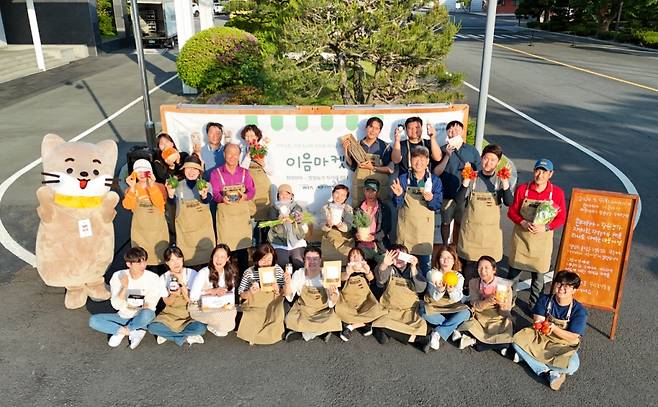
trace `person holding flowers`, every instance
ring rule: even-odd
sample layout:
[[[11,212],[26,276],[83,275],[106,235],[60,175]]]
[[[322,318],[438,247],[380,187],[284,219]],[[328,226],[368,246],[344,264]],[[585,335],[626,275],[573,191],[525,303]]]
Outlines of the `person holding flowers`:
[[[156,143],[157,147],[153,161],[154,173],[157,182],[164,183],[169,177],[176,177],[180,179],[180,174],[182,165],[189,153],[179,151],[172,137],[166,133],[160,133],[156,139]]]
[[[176,236],[176,244],[182,251],[186,260],[186,265],[196,266],[206,263],[215,245],[215,236],[209,204],[212,199],[212,192],[210,184],[202,178],[203,168],[201,161],[194,155],[189,155],[182,166],[184,177],[175,188],[171,183],[165,183],[169,200],[176,208],[175,220]]]
[[[462,263],[466,287],[471,279],[477,277],[476,262],[482,255],[489,255],[499,262],[503,255],[503,245],[500,209],[502,205],[509,206],[513,203],[513,196],[510,186],[510,171],[508,167],[502,167],[497,173],[496,171],[503,153],[501,146],[490,144],[483,148],[481,159],[482,170],[475,173],[470,166],[466,167],[471,169],[469,176],[464,177],[455,199],[457,206],[465,208],[459,233],[462,238],[458,240],[456,249]]]
[[[253,217],[255,221],[263,221],[268,219],[271,200],[270,196],[271,182],[265,169],[265,158],[268,152],[267,145],[267,138],[264,138],[262,132],[256,125],[250,124],[243,128],[240,135],[246,145],[244,154],[240,165],[244,168],[248,169],[254,181],[256,191],[253,200],[256,207],[256,212]],[[265,230],[256,227],[254,231],[254,235],[257,244],[265,241],[266,235]]]
[[[349,195],[349,191],[348,187],[342,184],[337,184],[332,191],[332,199],[320,209],[324,216],[324,223],[322,227],[323,233],[321,243],[321,249],[324,254],[324,260],[331,261],[339,260],[346,264],[347,256],[352,247],[354,247],[354,242],[350,231],[352,227],[353,219],[353,208],[346,202]]]
[[[304,237],[308,231],[308,225],[303,222],[304,213],[300,205],[295,202],[292,187],[288,184],[282,184],[278,186],[277,201],[270,206],[269,219],[276,219],[276,221],[260,223],[259,227],[270,225],[268,237],[277,254],[277,264],[282,268],[291,263],[294,269],[303,268],[304,260],[303,256],[304,248],[308,245]]]
[[[391,209],[379,199],[377,194],[381,187],[380,183],[377,179],[369,178],[364,181],[364,191],[365,199],[359,204],[358,208],[355,212],[353,221],[356,232],[355,235],[357,243],[357,247],[361,249],[372,268],[380,261],[386,249],[390,244],[389,236],[391,231]]]
[[[430,349],[439,350],[441,338],[445,341],[452,336],[453,341],[459,340],[461,335],[457,328],[470,317],[470,312],[467,306],[462,301],[464,296],[463,292],[464,278],[460,272],[461,266],[456,252],[453,246],[441,245],[436,253],[437,257],[433,258],[433,268],[428,276],[427,287],[424,297],[424,301],[420,307],[420,315],[430,324],[435,326],[430,338]]]
[[[143,247],[148,254],[147,265],[156,267],[164,262],[164,252],[169,244],[169,235],[167,223],[165,217],[165,209],[166,197],[165,186],[157,182],[150,163],[144,159],[137,159],[133,165],[133,173],[125,179],[128,186],[122,202],[123,207],[132,212],[131,227],[131,247]]]
[[[555,230],[563,226],[566,220],[566,203],[563,190],[549,181],[554,173],[553,163],[548,159],[543,158],[537,161],[534,166],[533,180],[525,184],[520,184],[516,190],[513,203],[508,210],[508,217],[515,224],[513,231],[509,257],[509,269],[508,278],[516,284],[524,271],[531,273],[531,283],[529,301],[528,305],[531,310],[544,290],[544,276],[550,269],[553,246],[553,235]]]

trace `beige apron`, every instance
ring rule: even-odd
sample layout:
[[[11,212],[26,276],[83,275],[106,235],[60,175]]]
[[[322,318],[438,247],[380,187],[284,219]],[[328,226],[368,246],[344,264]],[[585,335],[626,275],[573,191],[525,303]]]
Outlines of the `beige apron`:
[[[435,300],[426,292],[424,296],[425,312],[428,315],[440,313],[441,314],[446,314],[455,313],[463,310],[467,310],[468,306],[460,301],[454,302],[450,299],[447,290],[439,300]]]
[[[188,308],[191,318],[205,324],[219,332],[231,332],[235,327],[235,321],[237,314],[237,309],[234,307],[230,309],[202,310],[200,306],[200,302],[189,303]]]
[[[567,368],[571,358],[577,351],[581,340],[569,341],[558,337],[554,334],[544,335],[530,327],[526,327],[514,335],[514,343],[520,347],[538,361],[550,366],[561,368]],[[546,314],[546,319],[562,329],[566,329],[570,319],[573,302],[570,304],[566,320],[560,320],[550,315],[552,304],[552,297],[549,301]]]
[[[361,275],[356,276],[352,276],[345,282],[340,294],[340,299],[335,308],[336,313],[343,322],[348,324],[369,323],[380,317],[387,312],[382,308],[370,289],[367,280]]]
[[[496,305],[492,304],[490,307],[481,311],[473,310],[471,318],[460,325],[459,331],[468,331],[474,337],[481,342],[487,344],[508,344],[512,342],[513,326],[511,319],[507,316],[503,315]]]
[[[357,167],[353,176],[351,193],[353,206],[356,207],[365,199],[364,192],[364,181],[369,178],[379,181],[380,187],[377,195],[380,200],[385,201],[390,201],[389,180],[389,174],[380,173],[373,170]],[[367,153],[368,160],[376,167],[382,166],[381,156],[373,154]]]
[[[131,247],[143,247],[148,254],[147,265],[158,265],[164,263],[164,252],[169,245],[169,235],[165,215],[156,207],[151,202],[147,195],[138,199],[136,207],[133,213],[131,224]]]
[[[269,220],[269,207],[271,203],[270,194],[271,182],[266,173],[261,165],[252,160],[249,167],[249,171],[254,181],[255,187],[255,194],[253,201],[256,207],[256,212],[253,218],[257,221]]]
[[[284,314],[283,297],[271,292],[260,291],[252,295],[242,304],[242,317],[237,332],[237,336],[251,344],[264,345],[269,345],[281,341],[284,333]]]
[[[174,332],[180,332],[193,321],[188,310],[186,301],[181,294],[180,296],[173,297],[173,303],[166,306],[154,320],[154,322],[158,322],[165,325]]]
[[[415,187],[407,187],[403,205],[399,210],[397,228],[397,238],[398,242],[408,248],[410,254],[419,255],[431,255],[433,250],[435,216],[434,212],[428,208],[422,195],[423,188]]]
[[[349,232],[343,232],[333,227],[328,231],[323,233],[321,244],[322,257],[324,261],[340,261],[347,264],[349,251],[354,247],[354,240]]]
[[[520,225],[515,224],[513,231],[509,261],[510,266],[521,270],[533,272],[545,273],[550,270],[551,257],[553,248],[553,231],[542,232],[535,234],[523,229]],[[533,222],[538,205],[544,201],[528,199],[529,183],[525,193],[525,197],[519,214],[528,222]],[[548,202],[552,202],[552,184]]]
[[[326,289],[306,286],[304,286],[300,296],[296,302],[292,306],[285,319],[286,327],[291,330],[298,332],[319,333],[341,331],[342,327],[341,321],[332,308],[328,307],[327,302],[328,298]]]
[[[496,200],[495,193],[485,192],[478,192],[472,191],[461,222],[457,251],[460,257],[470,261],[477,261],[482,255],[488,255],[494,258],[497,262],[501,260],[503,255],[503,239],[502,230],[500,224],[500,206],[497,205]]]
[[[221,203],[217,204],[216,217],[217,242],[227,244],[231,250],[238,250],[251,247],[252,243],[252,233],[251,216],[254,212],[254,205],[252,201],[240,201],[242,202],[227,204]],[[244,180],[246,175],[246,170],[239,167],[243,172],[241,184],[227,186],[219,169],[216,170],[224,187],[224,192],[238,192],[242,194],[245,192]]]
[[[419,300],[418,296],[411,287],[409,282],[404,278],[391,276],[384,292],[380,300],[381,305],[387,313],[373,322],[371,327],[392,329],[394,331],[409,335],[414,335],[423,336],[427,334],[427,326],[426,321],[419,315]]]
[[[196,199],[191,199],[185,200],[179,199],[177,203],[177,215],[175,220],[176,234],[176,244],[183,252],[185,261],[185,265],[198,265],[208,263],[212,251],[215,245],[215,235],[212,223],[212,217],[209,206],[200,202]]]

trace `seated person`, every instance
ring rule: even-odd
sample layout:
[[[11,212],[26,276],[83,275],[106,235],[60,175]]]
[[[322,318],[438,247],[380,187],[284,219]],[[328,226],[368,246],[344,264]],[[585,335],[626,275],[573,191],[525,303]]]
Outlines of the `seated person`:
[[[193,282],[190,292],[190,301],[195,304],[190,305],[190,315],[195,320],[207,324],[207,329],[216,336],[223,337],[235,328],[235,321],[237,313],[234,294],[238,273],[237,269],[230,261],[230,250],[226,244],[219,244],[213,249],[207,266],[199,270]],[[214,304],[209,308],[204,301]]]
[[[326,343],[329,340],[332,332],[341,332],[341,322],[333,309],[338,300],[339,296],[337,285],[324,288],[322,274],[322,253],[320,249],[312,247],[307,247],[304,254],[305,267],[294,272],[293,277],[286,276],[285,294],[288,301],[292,302],[295,296],[298,297],[285,318],[286,326],[289,331],[284,339],[288,342],[303,338],[307,342],[321,335]]]
[[[148,254],[142,247],[133,247],[126,252],[124,259],[128,268],[114,273],[110,279],[111,303],[112,307],[118,311],[117,313],[105,313],[92,315],[89,320],[89,326],[94,330],[112,335],[107,342],[110,347],[118,347],[125,336],[129,336],[130,348],[135,349],[146,334],[145,330],[148,325],[155,317],[155,311],[160,295],[160,285],[158,276],[154,273],[146,270],[146,266]]]
[[[342,184],[337,184],[332,191],[332,200],[322,207],[321,212],[324,216],[325,222],[322,227],[323,235],[322,234],[321,249],[324,261],[335,261],[339,260],[345,264],[347,261],[347,256],[352,247],[354,247],[354,243],[351,232],[353,217],[353,208],[346,202],[349,195],[349,191],[348,187]]]
[[[479,277],[471,280],[469,290],[472,315],[471,319],[464,322],[459,328],[462,333],[459,349],[463,349],[477,344],[477,351],[491,348],[499,350],[504,357],[512,341],[513,325],[510,312],[513,305],[511,287],[506,287],[503,294],[497,292],[498,284],[498,278],[496,274],[496,260],[489,256],[482,256],[478,261],[477,266]]]
[[[513,360],[518,363],[520,359],[524,360],[533,371],[538,375],[546,374],[551,389],[558,391],[566,379],[566,375],[573,375],[579,367],[579,358],[577,352],[580,345],[581,338],[585,331],[588,315],[586,309],[573,297],[582,282],[577,273],[566,270],[557,273],[553,281],[553,289],[550,295],[542,294],[533,308],[533,319],[536,326],[525,328],[515,334],[513,346],[516,352]]]
[[[284,284],[284,273],[281,267],[276,264],[277,260],[275,249],[268,243],[258,245],[253,254],[253,266],[245,270],[238,289],[238,293],[242,301],[242,316],[237,333],[238,338],[245,340],[251,345],[266,345],[273,344],[282,340],[284,331],[284,319],[285,315],[283,302]],[[274,267],[276,282],[271,290],[261,290],[259,270],[262,267]]]
[[[429,323],[435,327],[431,335],[430,344],[431,349],[439,349],[441,338],[445,341],[452,335],[454,341],[462,337],[457,329],[463,322],[469,319],[470,312],[467,306],[462,302],[464,279],[461,272],[461,266],[454,246],[442,245],[438,250],[434,262],[433,268],[430,272],[423,304],[421,304],[420,311],[421,316]],[[450,281],[453,277],[456,281]]]
[[[148,327],[148,331],[156,337],[158,344],[162,344],[168,340],[172,341],[180,347],[184,344],[205,343],[202,336],[206,330],[206,325],[192,319],[188,311],[189,299],[189,289],[197,272],[192,269],[183,267],[184,257],[180,248],[173,246],[165,250],[165,263],[169,270],[160,277],[161,294],[165,307]]]
[[[358,248],[353,248],[348,255],[349,261],[344,271],[341,275],[341,281],[343,281],[343,286],[340,293],[340,299],[335,307],[336,313],[343,323],[343,329],[339,337],[345,342],[349,341],[353,330],[359,330],[364,336],[368,336],[372,334],[371,322],[373,321],[386,313],[381,306],[370,289],[369,283],[374,280],[374,275],[365,259],[363,251]]]
[[[295,270],[303,267],[304,262],[303,255],[304,249],[307,245],[305,237],[309,227],[301,222],[303,211],[300,205],[294,201],[294,196],[292,188],[289,184],[282,184],[278,187],[277,200],[270,207],[269,219],[284,219],[285,223],[269,228],[268,237],[277,254],[277,264],[282,268],[291,263]],[[290,220],[291,215],[295,220]]]
[[[408,249],[402,245],[394,245],[385,254],[383,259],[376,269],[377,286],[386,287],[379,303],[387,313],[372,323],[374,337],[381,344],[385,344],[390,336],[402,343],[414,343],[425,352],[429,352],[429,338],[426,321],[419,315],[419,299],[418,294],[423,292],[427,284],[418,267],[418,260],[415,256],[411,256],[407,259],[401,257],[408,254]]]

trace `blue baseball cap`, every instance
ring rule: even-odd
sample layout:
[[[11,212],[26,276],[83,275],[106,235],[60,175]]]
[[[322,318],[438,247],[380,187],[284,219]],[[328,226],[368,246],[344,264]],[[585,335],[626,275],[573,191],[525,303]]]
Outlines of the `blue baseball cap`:
[[[553,171],[554,169],[553,162],[548,159],[542,158],[535,162],[534,169],[540,168],[549,171]]]

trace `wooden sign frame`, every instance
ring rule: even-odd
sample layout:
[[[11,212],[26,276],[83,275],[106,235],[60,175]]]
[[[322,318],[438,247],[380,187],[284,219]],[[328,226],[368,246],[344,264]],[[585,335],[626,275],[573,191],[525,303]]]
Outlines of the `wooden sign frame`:
[[[623,232],[624,240],[621,250],[622,254],[616,282],[612,282],[611,285],[615,290],[613,305],[609,306],[581,301],[582,304],[588,307],[602,310],[614,313],[609,336],[610,340],[614,340],[617,326],[621,302],[623,295],[624,284],[632,242],[638,206],[639,196],[635,195],[606,191],[574,188],[572,190],[567,217],[564,230],[561,238],[555,271],[569,269],[566,265],[568,251],[565,247],[567,239],[564,236],[570,236],[571,228],[570,218],[573,216],[572,212],[576,199],[584,195],[589,195],[629,199],[631,200],[631,211],[626,228]]]

